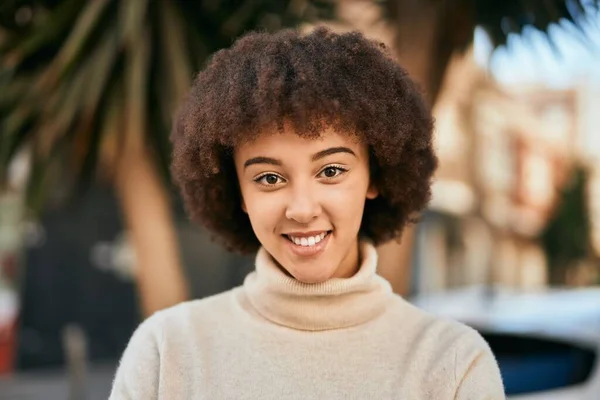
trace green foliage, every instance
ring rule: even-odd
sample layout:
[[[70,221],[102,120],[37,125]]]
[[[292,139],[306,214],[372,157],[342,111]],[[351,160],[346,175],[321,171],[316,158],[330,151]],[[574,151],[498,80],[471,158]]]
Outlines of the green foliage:
[[[477,0],[475,19],[478,25],[482,26],[489,34],[495,45],[502,45],[506,43],[507,35],[511,33],[520,35],[525,27],[531,27],[546,33],[552,24],[559,24],[579,30],[582,40],[586,39],[584,27],[586,12],[598,6],[598,1],[572,0],[530,0],[508,1],[494,0],[496,1]],[[552,38],[548,38],[552,45]]]
[[[573,172],[571,181],[561,192],[558,205],[540,237],[543,248],[548,258],[549,268],[563,270],[577,262],[587,259],[590,255],[590,218],[587,203],[587,171],[582,167],[576,167]]]
[[[200,69],[212,53],[231,44],[236,37],[249,30],[260,29],[271,31],[309,21],[332,18],[334,6],[327,1],[291,0],[164,0],[160,1],[142,0],[2,0],[0,7],[0,151],[0,190],[5,182],[7,165],[23,145],[31,146],[34,155],[29,196],[30,204],[41,204],[44,182],[55,163],[63,164],[70,176],[81,182],[89,181],[96,173],[100,158],[118,159],[120,151],[128,140],[140,140],[149,145],[166,175],[169,151],[168,135],[171,116],[177,103],[187,91],[195,73]]]
[[[470,24],[469,28],[472,33],[474,27],[480,26],[489,34],[494,46],[500,46],[506,44],[508,36],[512,34],[521,34],[525,28],[530,27],[543,32],[548,32],[549,27],[555,23],[579,31],[581,38],[588,43],[584,28],[586,13],[597,9],[600,3],[598,0],[446,0],[421,0],[422,7],[427,7],[431,5],[444,8],[459,9],[464,18],[457,19],[454,23],[462,26],[454,26],[452,30],[465,29],[464,24]],[[379,0],[378,2],[385,8],[387,18],[393,21],[395,16],[406,0]],[[466,41],[460,44],[461,47],[467,46],[471,41]],[[548,38],[552,45],[552,38]],[[441,17],[446,18],[447,14]]]

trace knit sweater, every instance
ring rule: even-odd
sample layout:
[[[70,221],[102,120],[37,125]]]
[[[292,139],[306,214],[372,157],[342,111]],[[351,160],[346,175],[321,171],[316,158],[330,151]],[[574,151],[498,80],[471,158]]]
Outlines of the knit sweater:
[[[388,282],[376,273],[377,253],[371,244],[363,242],[361,246],[362,263],[358,272],[350,278],[334,278],[322,283],[304,284],[285,274],[264,249],[258,251],[255,270],[248,275],[242,286],[216,296],[184,303],[153,315],[140,325],[131,339],[118,367],[110,399],[205,399],[209,400],[230,399],[374,399],[496,400],[505,398],[498,366],[488,346],[478,333],[465,325],[428,314],[393,293]]]

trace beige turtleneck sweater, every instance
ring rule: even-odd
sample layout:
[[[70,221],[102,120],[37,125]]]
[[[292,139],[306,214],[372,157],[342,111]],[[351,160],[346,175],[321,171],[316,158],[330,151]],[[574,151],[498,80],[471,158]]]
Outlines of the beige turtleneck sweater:
[[[255,271],[248,275],[243,286],[209,298],[188,302],[157,313],[142,323],[133,336],[120,362],[110,399],[204,399],[208,400],[305,399],[369,399],[496,400],[505,398],[498,367],[488,346],[474,330],[455,322],[438,318],[419,310],[391,292],[389,283],[376,274],[377,253],[373,246],[365,242],[361,246],[362,265],[356,275],[347,279],[335,278],[320,284],[304,284],[284,274],[264,249],[258,252]]]

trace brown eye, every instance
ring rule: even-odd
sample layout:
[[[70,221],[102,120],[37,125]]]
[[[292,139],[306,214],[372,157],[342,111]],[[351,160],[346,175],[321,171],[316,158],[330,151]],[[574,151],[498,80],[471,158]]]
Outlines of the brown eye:
[[[328,178],[331,178],[336,176],[337,174],[337,169],[333,167],[329,167],[323,170],[323,175]]]
[[[346,168],[339,166],[328,166],[323,169],[319,174],[320,178],[331,179],[336,178],[342,175],[348,171]]]
[[[273,185],[278,183],[278,179],[280,179],[275,175],[266,175],[264,178],[266,183],[270,185]]]
[[[274,186],[280,184],[284,182],[284,179],[278,175],[272,173],[269,173],[262,175],[254,179],[254,181],[262,185],[267,186]]]

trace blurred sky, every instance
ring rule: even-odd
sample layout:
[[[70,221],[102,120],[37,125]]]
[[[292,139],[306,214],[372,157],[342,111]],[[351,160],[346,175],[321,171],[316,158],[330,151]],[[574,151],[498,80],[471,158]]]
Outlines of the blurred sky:
[[[589,10],[585,23],[587,38],[583,39],[580,31],[568,23],[554,26],[549,29],[549,35],[555,44],[555,50],[549,43],[548,38],[544,33],[531,29],[526,29],[522,35],[510,35],[507,44],[493,51],[487,35],[480,29],[476,29],[474,50],[476,61],[481,65],[490,69],[491,73],[499,82],[510,85],[523,84],[544,84],[553,88],[566,88],[586,79],[590,79],[589,83],[600,85],[600,12]]]

